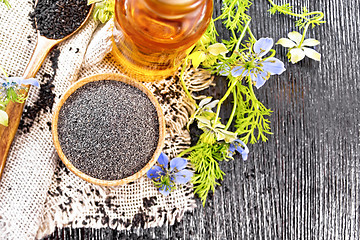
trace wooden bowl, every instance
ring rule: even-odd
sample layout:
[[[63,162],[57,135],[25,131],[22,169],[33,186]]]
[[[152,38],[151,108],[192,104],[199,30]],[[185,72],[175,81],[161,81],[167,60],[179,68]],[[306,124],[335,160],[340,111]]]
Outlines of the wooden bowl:
[[[125,184],[136,180],[145,174],[156,162],[161,152],[164,145],[165,135],[165,122],[163,113],[161,108],[158,102],[155,97],[144,85],[125,76],[120,74],[108,73],[110,74],[99,74],[90,76],[82,79],[73,84],[66,92],[61,98],[59,102],[56,107],[52,122],[52,129],[53,141],[57,152],[60,158],[65,165],[70,170],[75,174],[81,178],[91,183],[104,186],[116,186]],[[117,180],[103,180],[92,177],[82,172],[75,167],[67,158],[63,152],[59,142],[58,135],[58,119],[60,110],[63,105],[71,94],[75,92],[79,88],[88,83],[102,80],[113,80],[122,82],[137,88],[146,94],[156,109],[159,123],[159,139],[157,147],[152,157],[146,165],[138,172],[126,178]]]

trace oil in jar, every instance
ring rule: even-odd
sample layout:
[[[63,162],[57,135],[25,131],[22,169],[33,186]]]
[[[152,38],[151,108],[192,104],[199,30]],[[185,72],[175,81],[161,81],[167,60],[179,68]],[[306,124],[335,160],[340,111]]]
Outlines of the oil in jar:
[[[154,81],[163,79],[173,74],[177,69],[186,55],[186,50],[193,46],[205,32],[211,18],[213,8],[213,4],[212,0],[116,0],[115,9],[115,22],[113,32],[113,48],[112,53],[114,57],[120,65],[121,71],[128,76],[140,81]]]

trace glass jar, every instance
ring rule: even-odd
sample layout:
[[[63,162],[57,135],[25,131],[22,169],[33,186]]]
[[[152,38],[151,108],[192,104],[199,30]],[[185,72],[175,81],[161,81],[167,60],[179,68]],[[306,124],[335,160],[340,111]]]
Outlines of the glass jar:
[[[120,65],[121,71],[128,76],[140,81],[151,81],[160,80],[173,74],[177,69],[186,55],[186,51],[197,42],[204,33],[211,19],[213,8],[213,0],[116,0],[115,9],[115,22],[113,32],[113,55]]]

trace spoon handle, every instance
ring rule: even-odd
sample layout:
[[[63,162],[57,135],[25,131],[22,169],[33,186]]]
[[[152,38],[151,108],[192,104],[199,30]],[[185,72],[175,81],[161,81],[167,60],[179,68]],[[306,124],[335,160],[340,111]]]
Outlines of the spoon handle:
[[[0,178],[1,178],[5,165],[6,160],[13,140],[17,131],[22,114],[25,103],[15,103],[10,101],[6,107],[6,111],[9,118],[9,122],[7,127],[0,125]],[[23,76],[25,79],[34,77],[51,49],[58,41],[49,39],[39,36],[35,49],[31,58],[24,72]],[[27,94],[30,89],[30,85],[27,85]]]

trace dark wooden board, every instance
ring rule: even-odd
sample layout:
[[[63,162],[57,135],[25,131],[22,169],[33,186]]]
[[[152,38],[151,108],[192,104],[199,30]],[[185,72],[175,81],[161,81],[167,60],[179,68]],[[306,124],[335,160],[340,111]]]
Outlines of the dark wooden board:
[[[94,239],[98,240],[113,239],[347,239],[360,239],[360,143],[359,139],[360,123],[360,83],[359,50],[360,41],[359,30],[360,14],[359,10],[360,0],[291,0],[275,2],[288,3],[296,6],[305,5],[311,10],[320,10],[325,12],[327,23],[310,32],[310,36],[321,41],[320,51],[323,57],[320,63],[307,59],[296,65],[286,63],[287,71],[279,77],[272,77],[266,85],[257,92],[258,98],[274,111],[271,117],[273,134],[267,143],[261,143],[250,146],[251,153],[246,163],[239,159],[221,165],[226,175],[221,187],[217,189],[215,195],[209,198],[205,209],[199,203],[195,212],[186,214],[183,220],[173,226],[165,226],[145,230],[141,229],[120,232],[109,229],[58,229],[49,239]],[[276,40],[287,35],[288,31],[295,30],[293,19],[283,15],[270,16],[267,12],[269,5],[266,0],[256,0],[251,9],[252,21],[251,26],[256,37],[271,37]],[[286,62],[286,51],[277,45],[277,57]],[[213,91],[224,91],[224,82],[220,80],[219,87]],[[215,13],[220,10],[220,2],[215,0]]]

